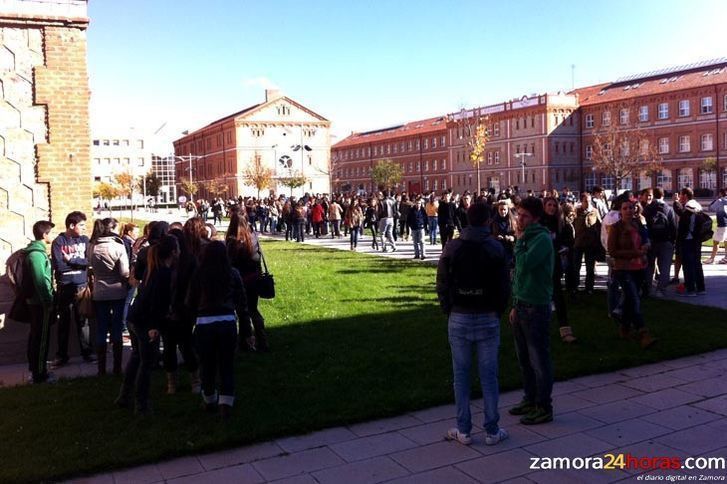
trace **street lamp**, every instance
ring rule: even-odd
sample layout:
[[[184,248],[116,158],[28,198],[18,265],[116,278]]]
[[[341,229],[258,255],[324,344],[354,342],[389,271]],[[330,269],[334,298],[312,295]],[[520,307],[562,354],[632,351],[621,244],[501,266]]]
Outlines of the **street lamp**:
[[[188,161],[188,167],[190,186],[194,183],[193,179],[192,162],[194,160],[205,158],[205,156],[199,156],[197,155],[193,156],[190,152],[187,156],[179,155],[172,155],[175,159],[179,159],[184,162],[184,161]],[[190,200],[194,203],[194,197],[193,193],[190,193]]]
[[[523,152],[521,153],[517,153],[513,156],[516,158],[520,158],[519,164],[520,164],[522,171],[522,183],[525,183],[525,165],[526,167],[525,157],[533,156],[533,154],[531,153]]]

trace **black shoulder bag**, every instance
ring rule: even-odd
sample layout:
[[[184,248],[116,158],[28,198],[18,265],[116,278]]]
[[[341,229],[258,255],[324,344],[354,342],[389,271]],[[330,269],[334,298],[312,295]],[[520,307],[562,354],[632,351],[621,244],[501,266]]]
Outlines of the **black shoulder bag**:
[[[269,273],[264,257],[260,249],[257,250],[260,256],[263,267],[263,271],[258,277],[256,283],[256,287],[259,297],[265,299],[273,299],[275,296],[275,284],[273,275]]]

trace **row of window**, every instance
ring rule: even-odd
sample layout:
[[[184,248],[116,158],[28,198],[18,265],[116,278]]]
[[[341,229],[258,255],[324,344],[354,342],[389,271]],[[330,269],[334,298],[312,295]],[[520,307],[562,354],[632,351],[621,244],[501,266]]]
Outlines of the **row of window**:
[[[130,166],[131,162],[130,158],[94,158],[93,163],[97,166],[107,165],[108,166],[112,165],[117,166],[125,165]],[[137,158],[137,166],[143,167],[145,162],[145,158]]]
[[[414,162],[404,163],[401,165],[403,173],[408,174],[419,173],[421,168],[423,167],[423,172],[429,172],[431,166],[431,171],[437,171],[441,166],[441,170],[446,170],[447,168],[446,159],[442,159],[440,165],[439,160],[431,160],[431,165],[429,160],[424,160],[423,165],[418,160],[415,164]],[[370,175],[372,169],[369,165],[368,167],[356,167],[339,169],[337,175],[339,178],[353,176]]]
[[[343,160],[367,158],[372,156],[385,155],[417,151],[420,149],[420,141],[418,138],[406,141],[385,144],[369,147],[344,150],[334,153],[334,161]],[[439,138],[435,137],[429,138],[422,138],[421,143],[421,148],[425,150],[430,149],[434,149],[446,146],[446,137],[442,136]]]
[[[92,142],[93,146],[115,146],[130,147],[130,139],[93,139]],[[135,141],[135,147],[139,149],[144,149],[144,140],[139,139]]]
[[[708,114],[712,114],[714,111],[712,96],[701,97],[699,114],[703,115]],[[678,100],[678,117],[687,117],[691,115],[691,101],[688,99]],[[666,102],[657,104],[657,120],[665,120],[670,118],[670,104]],[[638,122],[648,122],[650,116],[649,109],[649,105],[643,105],[639,107],[638,118]],[[619,125],[628,125],[630,121],[630,112],[629,108],[621,108],[619,111]],[[611,111],[606,110],[601,113],[601,126],[611,126]],[[585,115],[585,128],[594,128],[595,124],[594,114],[590,113]],[[727,111],[727,95],[725,95],[723,102],[723,111]]]
[[[714,151],[714,138],[711,133],[701,134],[700,141],[700,151]],[[691,152],[691,135],[680,135],[678,138],[678,153],[687,153]],[[659,137],[657,140],[657,150],[659,154],[668,154],[671,152],[670,145],[670,137]],[[640,148],[642,156],[648,154],[649,148],[649,140],[644,139],[640,141]],[[622,156],[628,156],[631,148],[628,142],[625,139],[620,148]],[[593,149],[593,145],[585,145],[585,156],[588,160],[592,159]],[[606,143],[604,146],[604,151],[610,154],[610,146]]]
[[[678,174],[676,187],[673,186],[673,177],[670,170],[663,170],[657,173],[656,178],[656,185],[670,191],[676,188],[687,187],[694,187],[694,174],[692,169],[681,169]],[[611,190],[615,189],[615,177],[607,175],[601,175],[591,172],[586,175],[584,180],[586,189],[591,190],[594,186],[599,185],[606,189]],[[716,189],[717,183],[717,173],[714,171],[702,170],[698,170],[698,188]],[[631,177],[627,177],[622,180],[622,188],[631,190],[652,187],[653,183],[651,177],[647,176],[643,176],[638,178],[638,187],[634,187],[634,179]],[[722,172],[723,186],[727,186],[727,168]]]

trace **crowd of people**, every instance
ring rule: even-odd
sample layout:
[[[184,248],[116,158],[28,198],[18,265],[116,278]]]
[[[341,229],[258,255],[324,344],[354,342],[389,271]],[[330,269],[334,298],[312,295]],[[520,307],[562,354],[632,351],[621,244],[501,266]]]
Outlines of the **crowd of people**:
[[[58,347],[53,366],[60,367],[69,362],[68,343],[73,322],[83,359],[88,362],[96,361],[99,376],[107,373],[108,343],[112,348],[112,373],[122,375],[123,334],[127,329],[132,349],[116,404],[144,415],[150,414],[150,377],[152,369],[161,365],[166,373],[166,392],[173,395],[178,389],[178,350],[182,355],[192,392],[201,393],[207,411],[218,411],[224,419],[229,416],[234,402],[234,356],[236,349],[248,352],[268,352],[269,348],[264,319],[258,308],[257,282],[261,272],[261,251],[256,233],[250,229],[245,214],[233,209],[226,238],[222,241],[212,233],[201,217],[192,217],[183,224],[158,221],[147,224],[142,235],[135,224],[120,225],[114,217],[94,221],[91,238],[85,236],[87,220],[83,212],[71,212],[65,219],[66,230],[51,241],[52,222],[38,221],[33,228],[35,240],[25,250],[28,276],[21,289],[31,311],[28,359],[34,384],[54,379],[47,366],[51,323],[58,320]],[[95,322],[95,334],[91,335],[91,321]],[[51,245],[50,258],[46,252],[47,244]]]

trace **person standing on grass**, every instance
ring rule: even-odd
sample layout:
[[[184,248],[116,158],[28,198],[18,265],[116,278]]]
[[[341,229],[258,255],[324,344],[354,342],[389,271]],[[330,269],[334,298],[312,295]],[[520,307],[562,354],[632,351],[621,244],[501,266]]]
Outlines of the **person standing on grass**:
[[[58,342],[56,358],[53,365],[60,368],[69,362],[68,348],[71,322],[72,318],[76,327],[76,332],[83,360],[87,362],[95,361],[88,320],[80,315],[78,305],[78,296],[86,287],[88,283],[88,254],[89,238],[84,234],[86,230],[86,215],[78,210],[68,214],[65,221],[66,231],[57,236],[52,243],[51,254],[52,265],[55,272],[57,291],[58,325]]]
[[[515,247],[515,268],[512,293],[513,306],[509,315],[509,321],[514,335],[516,352],[522,375],[524,390],[524,396],[521,402],[509,410],[509,414],[521,416],[520,422],[526,425],[542,424],[553,420],[553,410],[551,397],[553,381],[549,328],[551,316],[551,304],[553,293],[554,249],[549,230],[539,222],[544,215],[543,202],[538,198],[528,196],[519,203],[517,220],[519,235]]]
[[[470,434],[472,427],[470,408],[470,370],[472,366],[472,351],[476,349],[478,370],[484,402],[485,445],[494,445],[508,438],[508,433],[498,425],[499,420],[498,405],[499,398],[498,379],[498,349],[500,341],[500,318],[510,294],[508,270],[504,250],[501,244],[489,234],[489,209],[483,202],[469,206],[467,213],[469,226],[463,230],[461,237],[448,243],[439,261],[437,273],[437,294],[441,308],[448,317],[448,334],[452,357],[457,425],[446,433],[447,438],[468,446],[472,441]]]
[[[56,378],[47,370],[47,361],[50,339],[50,327],[53,314],[53,303],[54,295],[52,283],[52,277],[51,262],[46,251],[46,246],[51,243],[50,232],[55,225],[48,221],[38,221],[33,226],[34,241],[25,248],[26,258],[23,269],[23,287],[19,288],[26,300],[30,311],[30,331],[27,350],[28,361],[33,383],[38,384],[48,381],[53,382]]]
[[[713,264],[718,253],[720,243],[722,243],[725,249],[725,257],[719,261],[719,264],[727,264],[727,189],[723,188],[719,191],[719,197],[710,204],[709,210],[716,212],[717,228],[714,232],[713,239],[713,244],[711,256],[702,263],[706,264]]]
[[[427,215],[424,206],[424,201],[422,198],[418,198],[415,205],[412,207],[407,209],[407,219],[405,223],[412,236],[414,251],[414,259],[419,259],[424,260],[426,257],[426,253],[424,241],[424,233],[427,222]]]

